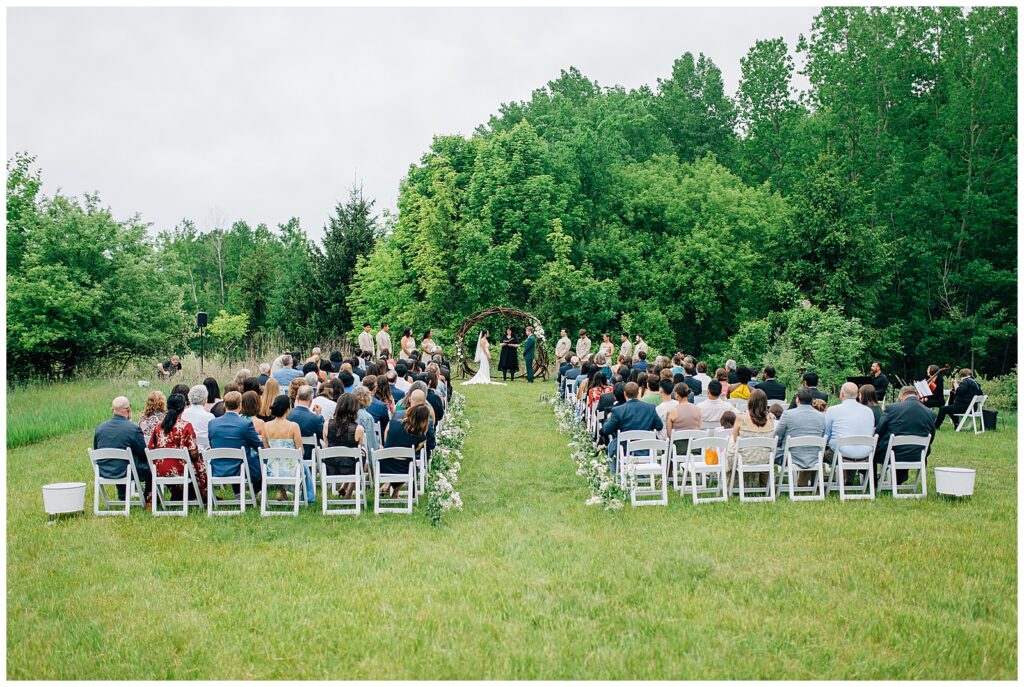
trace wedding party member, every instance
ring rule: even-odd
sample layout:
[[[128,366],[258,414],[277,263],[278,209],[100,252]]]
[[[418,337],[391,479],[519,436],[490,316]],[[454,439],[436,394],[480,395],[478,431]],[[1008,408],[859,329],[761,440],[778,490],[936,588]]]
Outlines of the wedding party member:
[[[153,449],[169,448],[186,450],[190,461],[196,473],[200,494],[193,494],[193,488],[189,488],[191,497],[197,496],[205,503],[207,496],[207,481],[205,468],[194,428],[184,417],[186,398],[179,394],[172,394],[167,400],[167,412],[162,422],[154,430],[149,442],[148,448]],[[180,460],[172,459],[156,460],[157,476],[182,476],[184,468]],[[172,500],[182,499],[183,492],[180,486],[169,487]],[[206,388],[200,386],[205,394]]]
[[[935,429],[940,428],[946,416],[950,416],[955,429],[957,422],[957,416],[965,414],[974,396],[982,394],[980,385],[974,380],[971,369],[965,368],[960,371],[961,379],[953,382],[954,394],[953,404],[941,406],[935,423]]]
[[[870,377],[872,385],[876,390],[876,398],[879,403],[883,403],[890,383],[888,378],[882,371],[880,364],[876,361],[871,364],[871,373]]]
[[[504,385],[504,382],[495,382],[490,379],[490,363],[491,357],[489,339],[489,331],[482,328],[477,344],[474,360],[479,366],[477,373],[469,380],[462,382],[463,385],[490,384]]]
[[[364,351],[374,352],[374,340],[371,331],[371,324],[367,322],[363,324],[362,331],[359,335],[358,340],[359,348]]]
[[[533,383],[534,373],[534,359],[536,351],[536,344],[537,340],[532,326],[526,326],[527,339],[522,343],[522,350],[528,383]]]
[[[769,400],[785,400],[786,392],[786,387],[775,379],[776,372],[773,367],[767,366],[763,369],[762,379],[757,388],[763,390]]]
[[[515,374],[518,370],[518,355],[519,341],[514,335],[512,328],[508,327],[503,338],[499,342],[500,350],[499,363],[498,367],[502,374],[503,381],[507,381],[507,375],[511,372],[512,382],[515,378]]]
[[[559,339],[556,344],[555,351],[555,359],[563,359],[569,352],[572,346],[571,341],[567,335],[567,330],[563,328]]]
[[[425,355],[430,356],[434,355],[438,347],[432,339],[432,330],[428,329],[424,333],[420,345],[420,349]]]
[[[156,426],[162,421],[166,411],[166,398],[163,392],[157,390],[151,392],[147,397],[139,426],[143,434],[144,446],[148,444],[150,438]]]
[[[376,335],[376,342],[377,346],[375,356],[382,357],[386,355],[390,356],[393,351],[391,339],[389,333],[389,323],[383,322],[380,329]]]
[[[602,335],[602,342],[599,346],[599,353],[603,354],[608,361],[614,360],[614,345],[611,339],[611,335],[607,333]]]
[[[638,334],[635,336],[636,344],[634,351],[634,360],[640,359],[640,354],[641,352],[645,354],[645,360],[648,353],[648,347],[642,336],[643,335]]]
[[[406,361],[412,360],[412,354],[416,349],[416,344],[411,327],[406,327],[400,340],[401,352],[401,358]]]
[[[620,334],[620,357],[624,357],[627,362],[632,362],[633,346],[627,333],[624,332]]]
[[[587,336],[587,332],[586,329],[579,329],[579,337],[576,343],[576,354],[582,359],[591,352],[592,342]]]
[[[146,445],[142,429],[131,422],[131,409],[129,399],[123,395],[113,399],[111,407],[112,417],[95,428],[93,449],[130,449],[137,473],[144,486],[146,509],[150,508],[152,494],[151,475],[145,453]],[[119,463],[116,467],[106,461],[97,461],[101,477],[110,479],[121,478],[125,475],[118,472],[123,463]],[[125,499],[125,487],[117,484],[118,499]]]
[[[874,462],[877,471],[883,463],[891,436],[908,436],[929,437],[933,440],[938,426],[934,423],[931,411],[921,403],[914,387],[906,386],[899,390],[898,402],[889,404],[884,410],[877,429],[878,440]],[[894,449],[897,462],[919,460],[920,448],[913,446],[899,446]],[[903,484],[909,476],[909,470],[897,470],[897,482]],[[930,453],[934,442],[930,442],[926,455],[926,460]]]

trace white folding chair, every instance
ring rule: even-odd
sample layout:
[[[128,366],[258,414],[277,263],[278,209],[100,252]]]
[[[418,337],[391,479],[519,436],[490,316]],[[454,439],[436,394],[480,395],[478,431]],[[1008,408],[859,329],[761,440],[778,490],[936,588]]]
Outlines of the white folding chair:
[[[824,464],[824,453],[826,442],[825,437],[807,436],[787,437],[784,449],[784,459],[782,469],[779,475],[776,489],[778,493],[782,493],[784,485],[788,487],[788,494],[791,500],[823,500],[825,495]],[[792,459],[791,449],[801,447],[805,448],[812,447],[818,450],[814,467],[805,469],[797,468]],[[812,485],[804,486],[797,486],[796,473],[808,471],[814,472],[816,478]]]
[[[673,430],[669,436],[668,445],[668,461],[672,474],[673,490],[677,491],[682,495],[685,488],[685,482],[680,483],[679,478],[682,471],[683,464],[687,459],[687,455],[690,451],[690,444],[693,439],[704,438],[708,437],[708,432],[704,430]],[[685,442],[681,450],[676,444],[680,442]]]
[[[345,514],[360,515],[365,493],[365,482],[362,464],[362,451],[358,448],[340,447],[316,448],[320,475],[322,510],[323,515]],[[327,466],[324,461],[339,458],[348,458],[355,461],[354,475],[331,475],[327,473]],[[342,486],[350,484],[354,485],[353,498],[349,499],[332,499],[333,487]],[[333,508],[331,506],[352,506]]]
[[[927,496],[927,481],[926,458],[931,436],[894,435],[890,437],[879,479],[878,488],[879,492],[890,489],[894,498],[922,498]],[[918,459],[897,461],[894,449],[901,446],[912,446],[920,448],[920,453]],[[916,470],[917,472],[913,482],[908,485],[898,485],[897,480],[897,470]]]
[[[686,455],[686,459],[683,463],[683,481],[684,485],[688,476],[691,481],[692,498],[695,504],[728,500],[727,452],[728,448],[728,440],[714,437],[695,438],[690,441],[690,452]],[[717,463],[708,463],[709,451],[717,452]],[[713,489],[707,486],[707,477],[714,477],[718,482]],[[706,478],[702,486],[698,486],[698,477]],[[711,497],[701,498],[699,493],[712,493]]]
[[[259,460],[262,479],[261,496],[261,517],[290,515],[297,516],[299,511],[300,499],[305,497],[306,485],[303,467],[304,463],[302,450],[292,448],[261,448],[259,450]],[[285,465],[291,467],[284,475],[274,476],[268,476],[268,464],[269,460],[283,460]],[[277,487],[290,488],[294,491],[291,499],[269,499],[268,494],[269,487]],[[271,510],[270,506],[289,506],[293,507],[291,511]]]
[[[150,468],[153,491],[152,516],[187,516],[189,506],[203,507],[195,471],[188,451],[183,448],[162,448],[160,449],[146,449],[147,462]],[[165,460],[178,461],[181,465],[181,474],[177,475],[158,476],[157,464]],[[181,487],[181,499],[165,497],[164,487]],[[194,490],[195,498],[189,496],[189,486]]]
[[[383,441],[381,427],[380,422],[375,420],[373,424],[373,429],[376,442],[376,446],[383,447]]]
[[[317,480],[320,472],[316,460],[316,449],[318,446],[318,438],[314,435],[302,436],[303,450],[303,464],[310,472],[313,489],[312,499],[316,500]],[[309,458],[306,458],[306,447],[310,447]]]
[[[378,491],[375,495],[374,504],[374,513],[412,513],[416,489],[416,454],[413,448],[390,448],[373,451],[372,464],[374,482]],[[400,459],[408,461],[407,473],[381,473],[380,462],[387,459]],[[382,496],[379,490],[384,486],[397,483],[401,485],[397,498]],[[392,504],[405,504],[396,506]]]
[[[731,493],[739,495],[740,502],[774,502],[776,498],[775,488],[774,459],[778,441],[778,437],[742,437],[738,439],[736,447],[735,460],[730,480]],[[766,463],[750,463],[745,458],[747,452],[754,449],[767,449],[768,459]],[[765,487],[745,487],[745,476],[749,474],[767,474],[767,482]],[[759,496],[747,496],[747,492],[765,492]]]
[[[256,499],[254,489],[249,472],[245,450],[241,448],[207,448],[202,451],[207,479],[207,515],[228,515],[244,513],[247,505],[256,506]],[[238,487],[237,499],[219,499],[214,492],[218,486]],[[218,462],[224,462],[233,471],[237,471],[237,474],[219,477],[213,475],[213,465]],[[217,506],[237,506],[239,510],[220,510]]]
[[[668,448],[664,440],[641,439],[631,441],[623,459],[623,468],[630,494],[632,506],[649,505],[668,505],[668,489],[667,464]]]
[[[624,489],[626,485],[625,476],[622,470],[622,463],[630,441],[637,440],[657,440],[657,434],[655,431],[633,430],[618,432],[615,439],[616,443],[616,457],[615,466],[620,478],[620,483]]]
[[[428,477],[429,467],[429,461],[425,444],[416,454],[416,489],[414,497],[415,501],[418,502],[419,497],[425,494]]]
[[[743,399],[728,399],[728,402],[736,409],[736,413],[739,414],[746,413],[747,411],[748,401]]]
[[[839,438],[832,459],[828,477],[827,492],[839,491],[840,501],[859,499],[873,500],[875,496],[874,466],[873,459],[878,439],[877,435],[867,436],[850,436]],[[861,486],[846,486],[845,481],[845,476],[847,472],[864,473]],[[850,458],[845,454],[852,446],[861,447],[866,447],[870,449],[866,458]]]
[[[107,448],[105,449],[88,449],[94,475],[94,516],[117,515],[129,516],[131,506],[144,507],[145,498],[143,485],[137,472],[131,448],[118,449]],[[123,499],[117,497],[109,498],[106,489],[108,485],[124,487],[125,495]],[[113,477],[105,477],[101,475],[101,468],[108,474],[121,475]]]
[[[955,432],[960,432],[964,427],[968,419],[970,419],[974,433],[978,435],[980,426],[980,433],[985,432],[983,412],[983,406],[987,399],[987,395],[975,395],[972,399],[965,413],[961,418],[956,428]]]

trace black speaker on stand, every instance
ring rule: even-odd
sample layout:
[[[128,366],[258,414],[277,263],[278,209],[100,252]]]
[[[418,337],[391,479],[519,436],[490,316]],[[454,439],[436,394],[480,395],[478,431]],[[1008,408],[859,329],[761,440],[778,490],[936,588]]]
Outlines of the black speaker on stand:
[[[204,367],[204,329],[208,323],[208,314],[205,312],[197,312],[196,324],[200,331],[201,345],[200,368],[200,374],[203,375]]]

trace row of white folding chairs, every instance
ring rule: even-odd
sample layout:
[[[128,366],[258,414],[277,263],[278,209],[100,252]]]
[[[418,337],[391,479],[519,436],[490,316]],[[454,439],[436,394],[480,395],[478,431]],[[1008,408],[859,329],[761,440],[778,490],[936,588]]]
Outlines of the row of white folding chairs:
[[[729,439],[703,430],[675,430],[667,441],[655,432],[634,431],[620,432],[617,438],[617,463],[622,486],[630,490],[633,505],[666,505],[670,469],[674,489],[683,495],[689,485],[694,503],[726,501],[730,493],[739,496],[741,501],[773,501],[785,488],[792,500],[823,500],[827,492],[838,492],[841,500],[875,498],[875,479],[873,458],[878,435],[841,438],[838,442],[826,478],[824,456],[826,444],[824,437],[788,437],[783,452],[784,458],[777,475],[774,459],[778,437],[748,437],[739,439],[732,473],[728,474]],[[880,490],[890,490],[895,498],[920,498],[927,495],[926,458],[930,437],[892,436],[882,465]],[[793,460],[792,449],[814,449],[816,455],[809,468],[800,468]],[[759,448],[770,456],[768,462],[750,463],[744,460],[745,452]],[[916,459],[907,461],[897,460],[895,449],[906,446],[920,450]],[[762,474],[767,476],[766,487],[745,487],[745,475]],[[914,481],[902,486],[897,482],[897,470],[916,470]],[[846,485],[845,476],[850,472],[865,473],[861,486]],[[796,477],[800,472],[812,472],[814,480],[808,485],[798,485]],[[850,458],[851,447],[868,448],[866,458]],[[717,461],[708,464],[708,451],[717,452]],[[708,477],[714,478],[715,487],[709,487]],[[677,450],[677,443],[684,443],[683,451]],[[748,492],[762,492],[757,496],[747,496]]]
[[[366,500],[365,491],[369,485],[364,475],[361,450],[338,447],[315,447],[312,459],[305,460],[300,449],[260,447],[259,454],[262,483],[260,505],[262,515],[297,515],[301,499],[306,496],[305,466],[311,467],[320,481],[322,490],[322,509],[324,514],[358,514]],[[94,514],[99,515],[129,515],[131,506],[144,506],[143,488],[130,449],[89,449],[94,475]],[[189,507],[202,507],[197,476],[186,449],[146,449],[154,495],[152,507],[153,516],[187,515]],[[244,513],[247,506],[255,507],[256,496],[244,449],[203,449],[207,482],[207,514],[212,515]],[[411,447],[373,450],[371,457],[373,488],[385,483],[405,485],[395,498],[377,496],[374,500],[374,512],[410,513],[426,484],[427,460],[425,447],[416,453]],[[342,457],[355,458],[354,475],[328,475],[324,460]],[[291,474],[268,477],[267,462],[273,459],[293,460],[295,468]],[[380,462],[387,459],[408,459],[409,473],[380,473]],[[181,474],[161,476],[157,474],[157,462],[175,459],[181,466]],[[332,487],[354,484],[354,499],[332,499]],[[285,500],[268,498],[268,487],[290,487],[293,491],[292,498]],[[221,460],[231,463],[231,476],[214,476],[214,465]],[[238,492],[236,499],[223,499],[216,496],[216,487],[235,487]],[[111,498],[107,491],[108,485],[125,489],[125,498]],[[172,498],[165,494],[164,488],[181,488],[181,497]],[[273,511],[268,506],[291,506],[291,511]],[[115,473],[116,477],[103,477],[102,472]],[[223,510],[227,506],[236,506],[238,510]],[[352,508],[331,508],[350,504]]]

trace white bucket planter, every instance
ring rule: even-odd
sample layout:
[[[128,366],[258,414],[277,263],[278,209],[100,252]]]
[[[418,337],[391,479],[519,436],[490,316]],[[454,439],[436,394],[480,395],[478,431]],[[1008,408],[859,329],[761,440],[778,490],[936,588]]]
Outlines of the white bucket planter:
[[[72,483],[56,483],[42,486],[44,506],[45,512],[51,515],[84,511],[84,504],[86,488],[86,483],[70,482]]]
[[[959,497],[972,495],[974,490],[976,470],[967,468],[949,467],[936,467],[934,471],[935,475],[935,488],[937,493]]]

